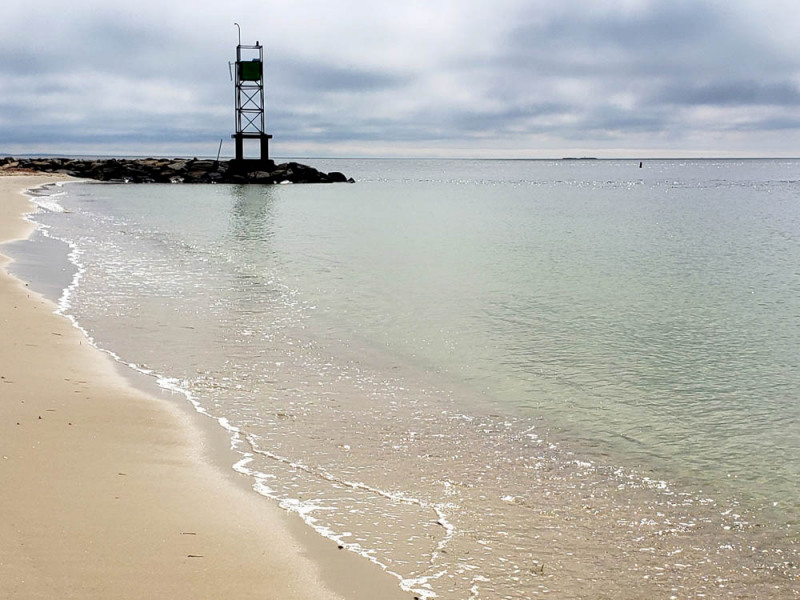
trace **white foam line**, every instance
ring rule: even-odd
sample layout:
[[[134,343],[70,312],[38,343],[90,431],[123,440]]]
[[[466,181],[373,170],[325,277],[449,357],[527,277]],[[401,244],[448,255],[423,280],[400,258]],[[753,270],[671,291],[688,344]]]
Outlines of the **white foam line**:
[[[25,215],[25,219],[33,224],[43,236],[67,244],[69,248],[68,259],[77,269],[70,284],[62,292],[55,313],[69,318],[76,327],[91,341],[86,331],[79,327],[74,319],[66,314],[66,310],[70,306],[69,299],[77,287],[85,269],[78,259],[80,251],[75,243],[53,235],[50,231],[50,227],[37,221],[32,216],[39,211],[34,211]],[[36,190],[43,190],[52,184],[47,184],[24,191],[26,195],[39,209],[62,213],[66,210],[57,202],[52,200],[58,197],[66,195],[66,190],[44,196],[35,195]],[[57,181],[54,185],[59,188],[70,182]]]
[[[69,248],[68,259],[76,268],[76,272],[68,286],[63,290],[54,313],[68,319],[82,334],[86,338],[90,345],[113,358],[118,363],[128,367],[139,373],[155,378],[157,384],[163,389],[183,395],[194,407],[197,412],[209,417],[214,418],[196,399],[189,389],[178,383],[183,383],[174,378],[167,377],[133,363],[124,361],[118,354],[97,344],[97,342],[69,311],[72,306],[72,299],[76,293],[86,269],[85,265],[81,262],[82,251],[74,241],[59,237],[52,234],[49,226],[38,222],[26,215],[27,219],[31,221],[44,236],[67,244]],[[51,203],[44,207],[40,201],[42,197],[30,195],[34,190],[46,187],[42,186],[25,191],[37,206],[53,212],[66,212],[59,203]],[[238,429],[230,425],[225,418],[215,419],[227,430],[232,433],[238,433]],[[50,198],[66,195],[66,190],[46,197]],[[60,187],[73,182],[55,182],[56,186]],[[50,209],[55,206],[59,208],[55,210]],[[232,448],[235,442],[232,438]]]
[[[253,454],[240,449],[243,439],[243,432],[224,417],[214,417],[199,402],[183,381],[162,375],[133,363],[124,361],[118,354],[100,346],[69,310],[87,267],[79,260],[84,253],[75,242],[53,235],[47,226],[30,219],[44,236],[66,243],[69,248],[68,259],[77,268],[72,280],[63,292],[54,313],[68,319],[75,328],[79,330],[91,346],[108,355],[117,362],[139,373],[154,378],[161,388],[184,396],[198,413],[214,419],[231,434],[231,448],[242,455],[242,459],[233,465],[233,469],[254,479],[253,489],[258,493],[274,500],[285,510],[296,513],[320,535],[365,558],[398,579],[403,590],[415,594],[423,600],[432,599],[438,596],[431,588],[430,582],[446,575],[446,569],[430,575],[413,578],[406,578],[390,569],[358,544],[344,540],[341,535],[328,527],[319,524],[310,513],[325,509],[314,502],[282,497],[263,482],[270,476],[246,467],[253,460]],[[367,491],[393,501],[415,505],[434,512],[438,524],[444,528],[446,533],[431,555],[431,568],[440,553],[455,535],[455,528],[446,518],[444,511],[445,505],[427,503],[421,500],[379,489],[360,482],[352,482],[339,479],[322,470],[316,470],[268,451],[257,449],[251,436],[244,436],[253,452],[325,480],[359,490]],[[55,210],[43,206],[31,197],[38,206],[52,212],[66,212],[57,202],[52,205],[61,208]],[[70,182],[56,182],[58,186]]]
[[[107,354],[117,362],[139,373],[155,378],[158,385],[163,389],[183,395],[192,405],[197,413],[215,419],[231,436],[231,448],[242,455],[242,459],[233,465],[233,469],[254,479],[253,489],[258,493],[274,500],[285,510],[297,513],[311,528],[324,537],[367,559],[398,579],[403,590],[417,594],[423,600],[437,597],[430,589],[414,587],[423,582],[440,577],[441,573],[427,578],[407,579],[393,571],[357,544],[343,540],[341,536],[329,528],[318,524],[311,514],[320,507],[280,496],[263,483],[267,475],[244,467],[251,461],[253,455],[238,449],[242,442],[242,432],[225,417],[216,418],[205,409],[183,382],[177,379],[161,375],[133,363],[124,361],[117,353],[98,345],[96,341],[69,311],[72,299],[77,291],[86,268],[80,259],[82,252],[74,242],[53,236],[44,225],[37,223],[44,235],[68,244],[70,250],[68,256],[77,269],[68,287],[63,291],[55,313],[68,319],[82,334],[93,347]],[[410,499],[361,484],[340,482],[355,489],[364,489],[388,498],[429,508],[417,499]],[[446,520],[440,508],[433,507],[441,524],[447,531],[445,538],[437,545],[436,554],[442,550],[453,534],[454,528]],[[308,467],[266,451],[258,450],[260,454],[311,474],[315,473]],[[326,473],[316,474],[333,483],[339,481]],[[253,441],[247,438],[249,445],[253,447]]]
[[[37,190],[45,190],[52,184],[46,184],[41,186],[27,190],[25,193],[37,208],[51,212],[63,213],[66,209],[58,202],[57,198],[65,195],[67,191],[61,191],[44,195],[35,194]],[[55,182],[55,187],[63,187],[63,182]]]
[[[253,487],[257,492],[278,502],[281,507],[290,512],[295,512],[315,531],[345,548],[369,560],[400,580],[401,588],[424,599],[437,597],[436,593],[429,589],[429,582],[445,575],[446,569],[431,575],[413,578],[406,578],[395,572],[358,544],[346,541],[343,537],[328,527],[318,524],[317,519],[310,515],[313,511],[326,510],[316,501],[303,502],[299,500],[283,497],[263,482],[270,477],[263,473],[246,467],[253,459],[253,454],[260,455],[329,482],[339,484],[357,490],[366,491],[393,501],[418,506],[423,509],[433,511],[437,518],[436,523],[443,527],[446,533],[433,552],[430,560],[432,568],[440,553],[455,535],[455,528],[446,518],[444,510],[446,505],[428,503],[416,498],[410,498],[404,495],[390,492],[359,482],[354,482],[340,479],[321,469],[314,469],[269,451],[257,448],[252,436],[244,435],[253,453],[243,453],[243,459],[233,466],[236,471],[254,478],[256,482]]]

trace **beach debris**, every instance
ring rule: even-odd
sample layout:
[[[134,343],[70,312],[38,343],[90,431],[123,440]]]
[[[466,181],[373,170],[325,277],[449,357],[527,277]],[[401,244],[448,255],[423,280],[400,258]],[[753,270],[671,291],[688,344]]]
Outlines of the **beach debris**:
[[[255,183],[259,184],[300,183],[332,183],[355,182],[339,171],[326,173],[309,166],[294,162],[278,164],[271,160],[258,162],[258,166],[252,169],[244,162],[173,158],[113,159],[37,158],[23,159],[0,158],[0,174],[16,172],[37,172],[56,173],[82,178],[121,183]]]
[[[188,557],[186,558],[201,558],[205,557],[202,555],[198,555],[190,554],[186,556]]]

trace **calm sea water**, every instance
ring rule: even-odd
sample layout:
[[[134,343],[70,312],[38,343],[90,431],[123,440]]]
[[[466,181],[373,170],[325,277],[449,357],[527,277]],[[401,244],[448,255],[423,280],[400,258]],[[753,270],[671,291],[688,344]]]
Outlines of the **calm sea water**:
[[[50,236],[70,242],[79,273],[61,303],[99,345],[175,390],[229,429],[243,460],[234,467],[252,479],[255,489],[297,512],[317,531],[397,574],[400,585],[424,598],[527,598],[546,593],[565,598],[798,597],[800,476],[800,161],[639,161],[496,161],[312,160],[322,170],[341,170],[359,180],[354,186],[202,186],[73,184],[43,200],[37,219]]]

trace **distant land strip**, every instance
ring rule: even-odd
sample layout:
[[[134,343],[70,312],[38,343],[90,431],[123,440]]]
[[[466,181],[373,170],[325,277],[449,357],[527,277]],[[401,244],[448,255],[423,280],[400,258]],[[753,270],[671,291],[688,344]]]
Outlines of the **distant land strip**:
[[[272,161],[224,161],[172,158],[116,159],[22,158],[5,157],[0,159],[0,175],[44,173],[58,173],[80,178],[119,183],[251,183],[262,184],[303,183],[324,183],[355,182],[340,172],[324,173],[312,167],[294,162],[276,164]]]

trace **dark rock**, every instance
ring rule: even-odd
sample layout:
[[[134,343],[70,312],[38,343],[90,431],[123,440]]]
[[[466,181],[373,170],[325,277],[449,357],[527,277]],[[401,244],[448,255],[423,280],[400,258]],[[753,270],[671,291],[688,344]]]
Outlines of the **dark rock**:
[[[324,183],[353,181],[340,172],[324,173],[312,167],[295,162],[277,165],[271,160],[220,161],[191,159],[150,158],[140,159],[114,159],[96,160],[57,158],[16,159],[12,157],[0,158],[0,171],[7,171],[16,169],[65,174],[81,178],[130,183],[252,183],[265,184],[288,183]]]
[[[342,172],[333,172],[328,173],[328,177],[331,182],[348,182],[347,178]]]
[[[249,182],[264,184],[270,184],[275,182],[271,173],[267,171],[257,171],[249,173],[248,178]]]

